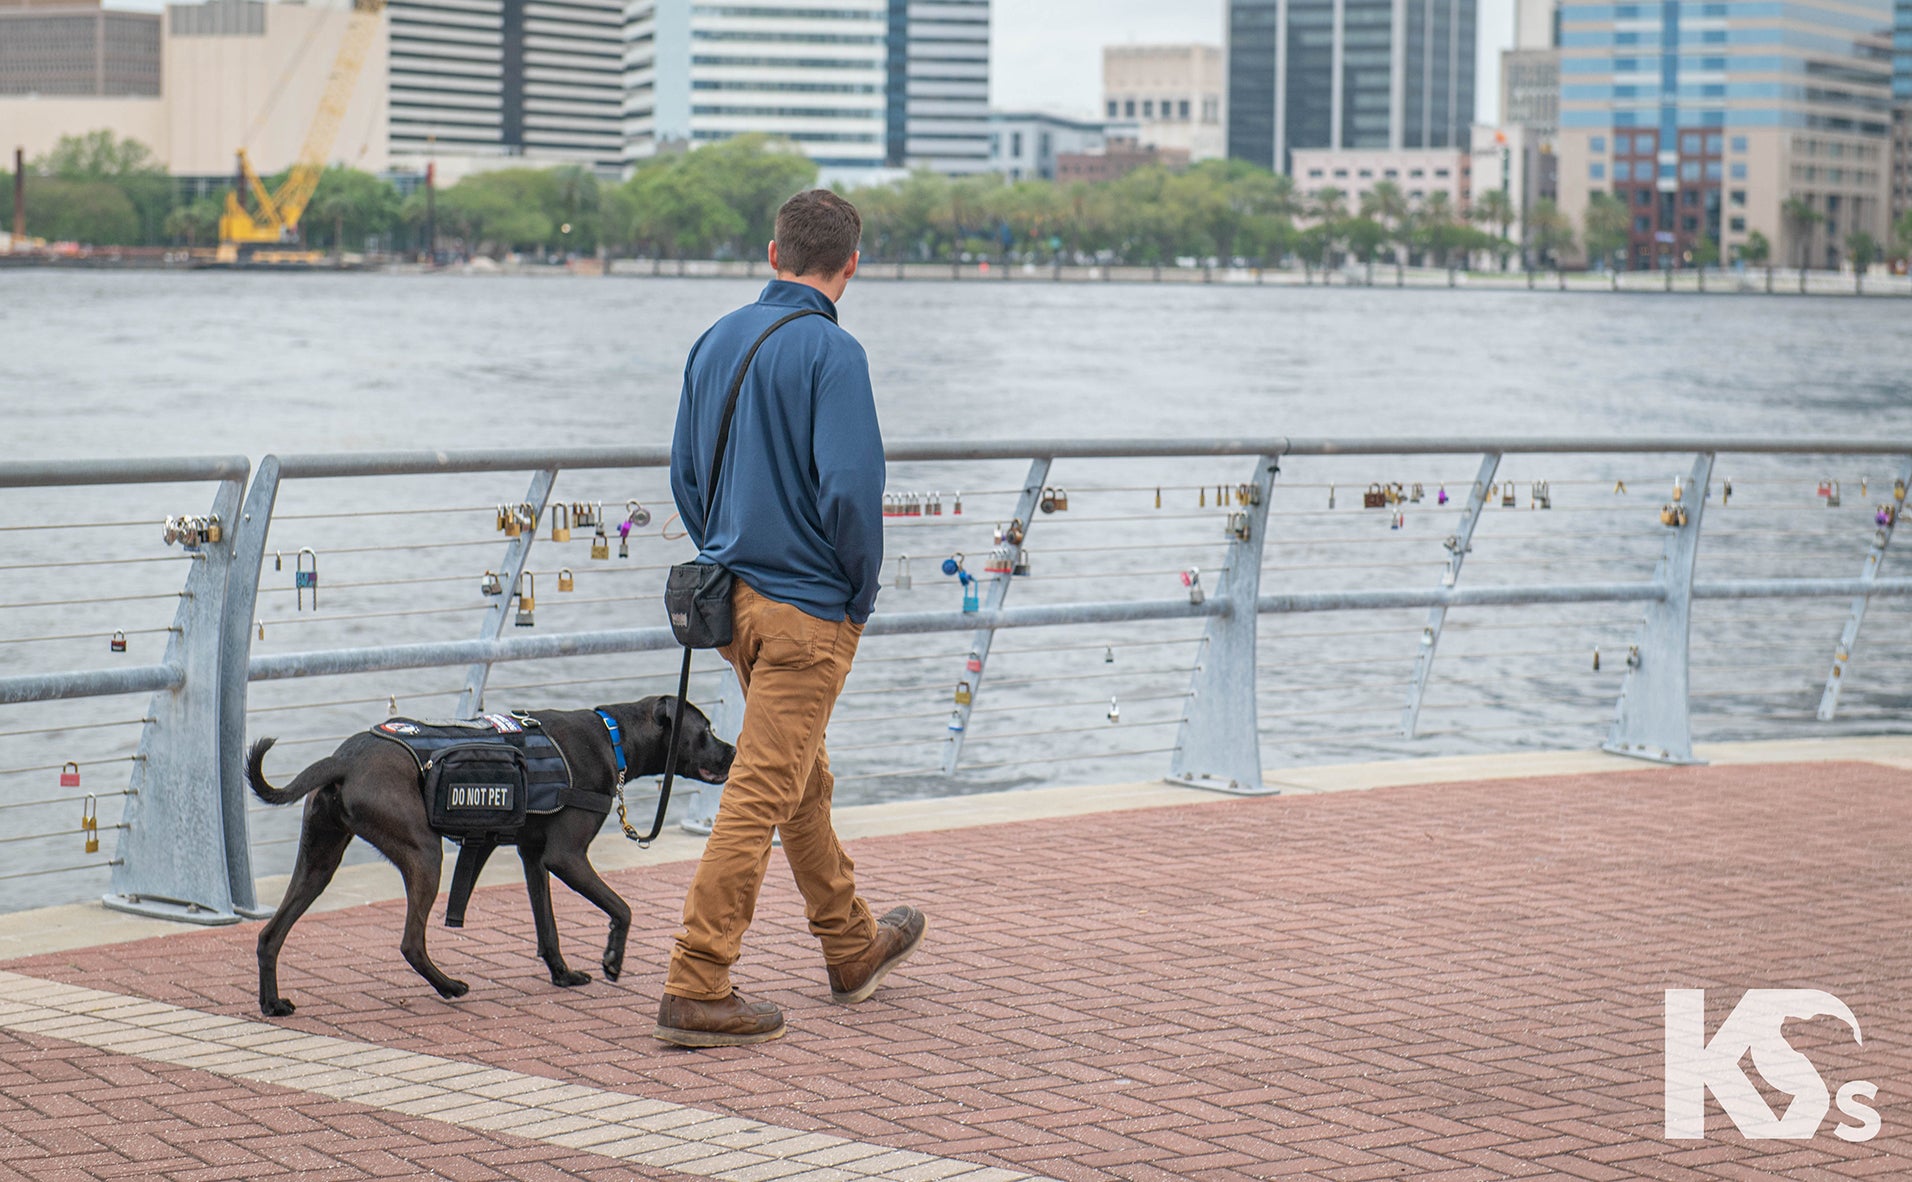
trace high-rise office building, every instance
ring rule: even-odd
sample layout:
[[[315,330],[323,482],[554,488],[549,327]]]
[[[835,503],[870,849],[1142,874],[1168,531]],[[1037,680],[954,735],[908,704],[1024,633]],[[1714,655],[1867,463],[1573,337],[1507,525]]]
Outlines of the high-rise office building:
[[[160,14],[103,9],[97,0],[61,0],[57,3],[27,3],[22,0],[0,0],[0,95],[79,96],[156,96],[161,90],[161,21]]]
[[[1730,260],[1755,230],[1766,237],[1779,264],[1837,267],[1856,231],[1884,241],[1891,160],[1890,0],[1799,0],[1779,6],[1710,0],[1656,0],[1644,3],[1570,5],[1562,11],[1559,183],[1561,209],[1578,223],[1594,192],[1607,192],[1625,204],[1631,222],[1626,257],[1632,266],[1680,266],[1706,243]],[[1787,214],[1794,198],[1813,213],[1810,219]]]
[[[888,0],[889,36],[886,63],[886,165],[893,168],[925,169],[956,175],[990,170],[989,59],[990,0]]]
[[[612,172],[621,164],[624,36],[624,11],[620,0],[390,0],[391,153],[398,160],[413,164],[437,155],[530,156],[541,160],[572,159]]]
[[[1294,149],[1465,149],[1474,113],[1476,0],[1230,0],[1228,12],[1228,155],[1287,172]]]
[[[693,3],[689,0],[636,0],[629,10],[625,113],[625,158],[634,162],[676,146],[696,146],[756,131],[790,140],[834,177],[875,174],[887,169],[927,168],[956,174],[989,169],[988,78],[989,0],[833,0],[827,9],[810,0],[755,0],[747,5]]]

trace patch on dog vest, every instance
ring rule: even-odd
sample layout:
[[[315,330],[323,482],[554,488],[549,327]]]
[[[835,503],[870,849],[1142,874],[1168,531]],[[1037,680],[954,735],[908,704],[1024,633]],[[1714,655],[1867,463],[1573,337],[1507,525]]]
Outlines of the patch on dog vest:
[[[533,718],[492,713],[474,720],[429,722],[397,717],[370,728],[370,733],[403,746],[411,753],[429,790],[427,802],[434,830],[454,837],[490,832],[508,841],[527,815],[549,814],[571,805],[603,814],[610,812],[611,796],[572,789],[570,769],[561,751]]]

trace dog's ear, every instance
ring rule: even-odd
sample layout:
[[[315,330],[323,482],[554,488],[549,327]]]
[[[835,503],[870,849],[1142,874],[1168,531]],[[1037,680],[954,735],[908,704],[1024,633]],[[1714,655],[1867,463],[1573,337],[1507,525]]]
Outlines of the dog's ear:
[[[676,701],[674,697],[666,695],[655,698],[651,710],[652,721],[662,730],[667,732],[671,726]]]

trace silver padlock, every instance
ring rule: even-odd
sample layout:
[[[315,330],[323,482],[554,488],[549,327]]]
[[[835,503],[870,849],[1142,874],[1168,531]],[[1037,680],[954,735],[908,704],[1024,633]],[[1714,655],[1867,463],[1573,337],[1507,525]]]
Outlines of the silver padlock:
[[[535,606],[535,576],[530,572],[525,572],[522,577],[523,581],[519,593],[519,605],[515,620],[515,627],[533,627]]]
[[[652,522],[652,514],[648,508],[636,500],[629,500],[627,504],[627,520],[636,528],[645,528]]]
[[[1198,567],[1190,567],[1181,574],[1182,583],[1188,590],[1189,600],[1192,605],[1201,605],[1205,600],[1205,595],[1200,580],[1200,571]]]
[[[486,570],[481,581],[481,593],[486,596],[496,597],[502,594],[502,589],[500,577],[497,573],[491,570]]]
[[[1028,554],[1026,550],[1018,549],[1013,566],[1013,575],[1018,576],[1029,576],[1030,570]]]
[[[899,555],[896,580],[894,586],[898,591],[906,591],[912,588],[912,580],[909,555]]]

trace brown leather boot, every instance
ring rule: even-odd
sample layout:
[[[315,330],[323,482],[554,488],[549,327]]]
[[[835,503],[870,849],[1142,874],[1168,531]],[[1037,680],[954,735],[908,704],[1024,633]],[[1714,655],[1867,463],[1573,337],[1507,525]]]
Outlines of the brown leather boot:
[[[654,1037],[681,1046],[700,1047],[747,1045],[779,1039],[785,1032],[784,1020],[777,1006],[768,1002],[747,1003],[735,991],[728,997],[710,1002],[665,994],[662,999]]]
[[[884,915],[878,922],[877,935],[865,953],[853,960],[828,967],[832,1001],[842,1004],[861,1002],[871,996],[888,973],[909,958],[922,943],[926,929],[926,918],[914,907],[901,906]]]

